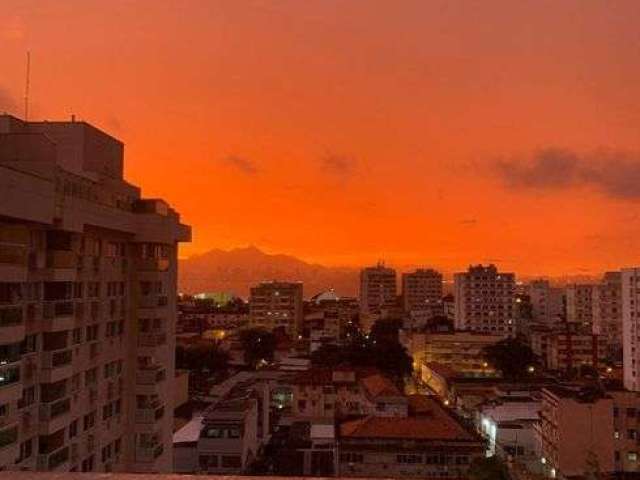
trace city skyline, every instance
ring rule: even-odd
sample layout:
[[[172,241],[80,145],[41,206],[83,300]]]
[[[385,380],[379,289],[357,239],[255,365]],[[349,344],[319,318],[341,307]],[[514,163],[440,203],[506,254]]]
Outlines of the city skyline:
[[[368,2],[191,2],[188,8],[164,3],[148,10],[135,3],[73,2],[50,4],[9,1],[0,21],[0,72],[0,110],[21,116],[26,51],[31,51],[31,120],[69,118],[72,114],[118,136],[125,142],[125,176],[129,182],[142,186],[145,196],[166,198],[194,228],[194,242],[184,250],[185,256],[253,244],[269,252],[289,254],[326,265],[368,266],[383,257],[390,265],[419,265],[425,262],[449,272],[464,270],[470,263],[492,263],[521,275],[597,274],[640,263],[633,241],[638,234],[636,185],[640,175],[637,98],[640,67],[636,59],[638,3],[520,2],[492,1],[481,6],[462,2],[376,2],[373,9]]]

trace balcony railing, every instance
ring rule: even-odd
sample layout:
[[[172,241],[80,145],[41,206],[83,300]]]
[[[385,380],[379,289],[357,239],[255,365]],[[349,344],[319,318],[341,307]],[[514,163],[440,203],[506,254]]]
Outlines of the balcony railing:
[[[49,421],[54,419],[69,412],[71,408],[71,403],[69,397],[49,404],[44,404],[40,406],[40,417],[41,421]]]
[[[143,271],[163,272],[168,270],[170,265],[169,259],[165,258],[138,258],[137,261],[137,266],[138,270]]]
[[[147,295],[139,297],[139,308],[153,308],[164,307],[168,305],[168,297],[165,295]]]
[[[154,423],[163,418],[165,412],[164,405],[159,407],[138,408],[135,415],[136,423],[140,423],[145,424]]]
[[[8,327],[15,326],[19,325],[23,323],[23,311],[22,307],[15,306],[13,307],[0,307],[0,327]]]
[[[0,388],[13,384],[20,382],[20,367],[17,365],[11,365],[13,366],[0,367]]]
[[[53,301],[51,302],[45,302],[44,305],[43,314],[44,318],[49,319],[61,317],[70,317],[74,316],[74,301]]]
[[[54,470],[68,461],[69,461],[70,453],[69,448],[70,447],[66,446],[50,454],[42,454],[38,455],[37,462],[37,466],[38,470]]]
[[[44,352],[42,358],[42,369],[53,369],[65,366],[71,364],[72,360],[73,354],[71,349],[64,350],[55,352]]]
[[[73,251],[61,250],[49,250],[47,253],[47,259],[46,263],[48,268],[57,269],[76,269],[78,266],[78,257]]]
[[[152,446],[145,445],[136,447],[136,460],[142,462],[153,462],[157,458],[162,455],[163,451],[163,444],[150,445]]]
[[[17,265],[25,265],[26,267],[28,254],[26,247],[17,245],[12,245],[0,244],[0,264]]]
[[[136,373],[136,383],[139,385],[154,385],[163,381],[166,377],[166,370],[161,366],[159,365],[157,366],[141,368],[139,367]]]
[[[167,336],[166,333],[138,333],[138,346],[143,347],[154,347],[166,344],[167,340]]]

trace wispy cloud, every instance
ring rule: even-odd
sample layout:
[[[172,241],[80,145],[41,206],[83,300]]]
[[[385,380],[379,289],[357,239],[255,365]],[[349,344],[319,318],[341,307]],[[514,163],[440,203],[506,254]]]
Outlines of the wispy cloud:
[[[222,162],[228,166],[246,175],[256,175],[261,172],[257,165],[251,159],[244,157],[236,155],[227,155],[229,156],[223,157]]]
[[[328,153],[320,158],[320,168],[326,173],[339,178],[345,180],[353,176],[357,170],[357,161],[352,157],[347,155],[331,153]]]
[[[584,155],[567,149],[547,148],[535,152],[528,158],[501,158],[493,164],[493,171],[509,188],[548,189],[565,189],[575,187],[591,187],[612,198],[640,200],[640,153],[609,149],[601,149]]]

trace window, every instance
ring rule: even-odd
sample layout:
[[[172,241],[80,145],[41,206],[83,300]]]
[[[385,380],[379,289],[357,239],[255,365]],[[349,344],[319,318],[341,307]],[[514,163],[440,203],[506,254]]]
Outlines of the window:
[[[422,463],[422,457],[421,455],[413,454],[399,454],[396,459],[397,463],[410,464]]]
[[[224,455],[222,456],[222,460],[221,462],[222,468],[240,468],[241,466],[241,458],[240,456],[232,455]]]
[[[637,452],[628,452],[627,457],[628,460],[632,462],[636,462],[637,460]]]
[[[84,426],[84,431],[85,431],[91,428],[95,425],[96,416],[96,412],[94,411],[84,416],[83,424]]]
[[[205,430],[204,435],[207,438],[223,438],[224,436],[224,430],[219,428],[209,428]]]
[[[634,408],[627,408],[626,411],[627,416],[630,417],[635,417],[636,415],[636,409]]]
[[[342,453],[340,456],[340,460],[341,462],[350,463],[363,463],[363,454],[348,452],[346,453]]]
[[[209,468],[217,468],[218,466],[218,456],[216,455],[200,455],[199,458],[199,464],[201,468],[205,470]]]
[[[11,428],[0,431],[0,448],[10,445],[17,441],[18,437],[18,430],[17,426],[12,428]]]
[[[74,328],[73,332],[73,336],[72,343],[74,344],[78,344],[82,342],[82,329],[80,328]]]
[[[630,439],[636,439],[636,433],[637,433],[635,429],[628,429],[627,432],[627,438]]]
[[[301,410],[305,410],[306,408],[306,400],[299,400],[298,403],[298,409]]]
[[[69,426],[69,438],[73,438],[73,437],[77,436],[78,432],[78,421],[76,418]]]
[[[30,439],[26,441],[21,443],[20,448],[20,453],[19,458],[22,460],[28,458],[30,458],[33,453],[33,444],[32,439]]]

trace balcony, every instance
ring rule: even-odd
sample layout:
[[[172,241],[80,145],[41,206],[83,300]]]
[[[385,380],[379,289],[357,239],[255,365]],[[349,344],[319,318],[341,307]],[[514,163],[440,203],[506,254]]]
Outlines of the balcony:
[[[0,430],[0,461],[0,465],[11,465],[17,456],[18,452],[18,428],[16,424]]]
[[[19,400],[22,395],[22,387],[20,373],[20,365],[16,364],[0,367],[0,404],[6,403]]]
[[[136,393],[143,395],[152,395],[157,393],[157,387],[166,377],[166,369],[158,364],[157,366],[142,368],[138,367],[136,374]]]
[[[40,381],[43,383],[55,383],[71,376],[73,372],[72,363],[73,353],[71,349],[66,349],[66,350],[43,352],[42,355],[42,368]]]
[[[138,308],[147,308],[151,309],[158,308],[165,308],[168,304],[168,297],[165,295],[145,295],[139,297]]]
[[[164,450],[162,444],[156,444],[152,445],[140,445],[136,447],[136,454],[135,454],[137,462],[146,463],[154,462],[158,457],[162,455]]]
[[[2,338],[3,343],[15,343],[23,340],[25,333],[23,308],[20,306],[11,306],[7,307],[0,307],[0,338]]]
[[[167,258],[139,258],[136,262],[137,268],[139,271],[146,272],[164,272],[168,270],[170,265],[170,260]]]
[[[47,435],[54,433],[65,427],[69,419],[69,413],[71,409],[71,402],[69,398],[65,398],[51,403],[40,405],[39,415],[40,423],[40,434]]]
[[[70,450],[68,446],[66,446],[49,454],[39,454],[37,458],[37,470],[56,471],[60,471],[67,470],[69,465],[68,465],[70,458]]]
[[[45,302],[43,306],[43,316],[46,330],[51,331],[61,331],[74,329],[74,308],[75,306],[73,301],[62,300],[58,301]]]
[[[136,423],[141,424],[154,424],[158,421],[163,418],[165,413],[165,409],[163,405],[157,406],[150,405],[144,408],[137,408],[135,414],[135,419]]]
[[[155,347],[165,345],[167,341],[167,337],[166,333],[138,333],[138,347]]]
[[[22,282],[26,281],[28,266],[28,257],[29,231],[26,227],[11,225],[0,225],[0,277],[8,281],[15,281]]]
[[[73,251],[67,250],[48,250],[46,254],[46,259],[47,279],[50,281],[73,281],[76,279],[79,262],[78,257]]]

